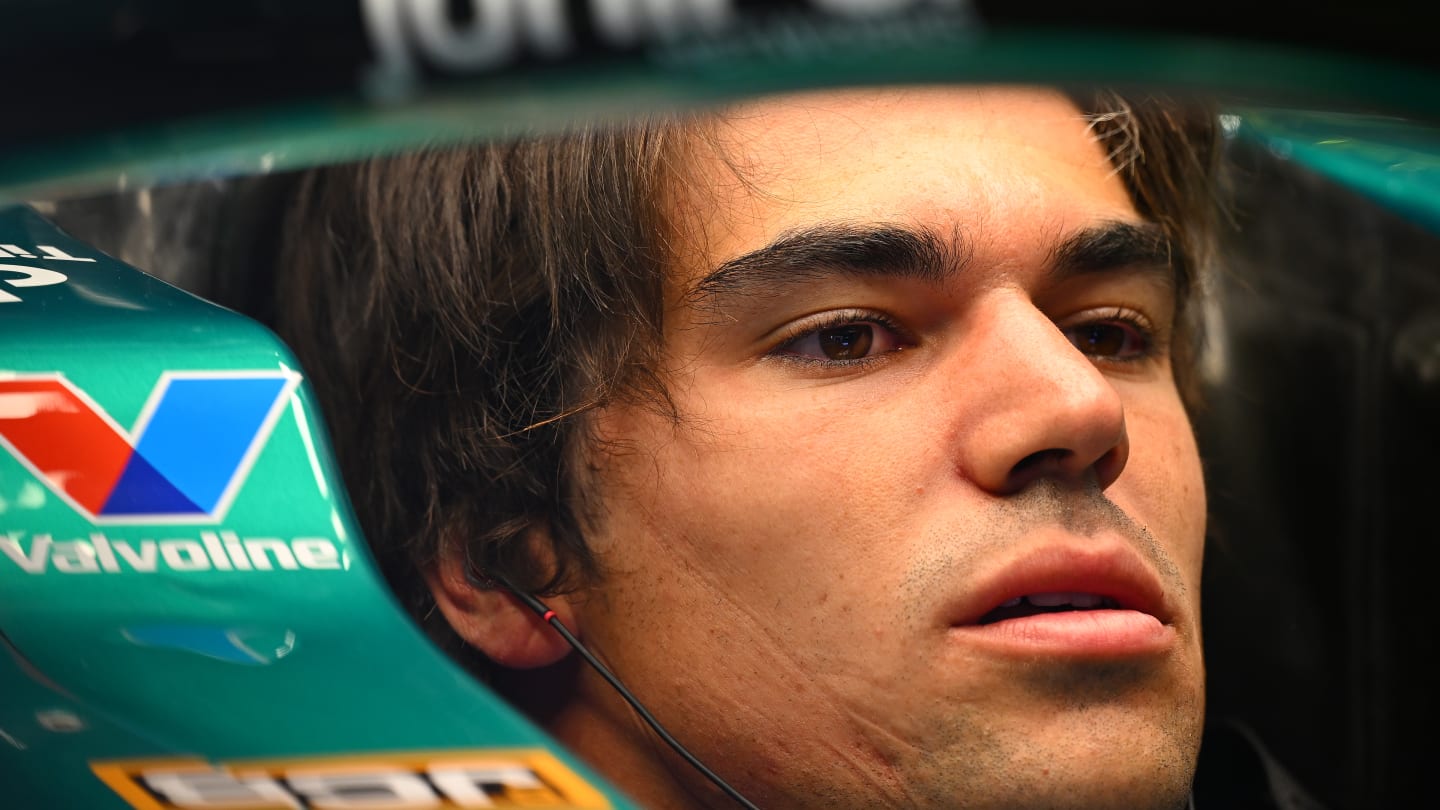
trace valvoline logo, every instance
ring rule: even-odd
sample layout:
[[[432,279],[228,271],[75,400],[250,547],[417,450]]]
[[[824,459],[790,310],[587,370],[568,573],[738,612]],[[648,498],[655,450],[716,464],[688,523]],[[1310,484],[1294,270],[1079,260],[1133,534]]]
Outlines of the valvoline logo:
[[[292,371],[264,371],[192,371],[163,373],[131,431],[126,432],[82,390],[59,373],[0,377],[0,442],[55,493],[95,523],[211,523],[223,518],[301,377]]]

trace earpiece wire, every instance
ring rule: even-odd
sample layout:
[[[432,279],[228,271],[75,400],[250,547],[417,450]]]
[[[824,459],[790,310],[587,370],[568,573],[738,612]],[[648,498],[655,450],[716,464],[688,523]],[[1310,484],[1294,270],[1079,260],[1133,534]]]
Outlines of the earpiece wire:
[[[604,678],[658,736],[688,763],[734,801],[747,810],[759,810],[756,806],[706,766],[667,731],[662,725],[603,663],[598,660],[585,645],[577,639],[552,610],[532,594],[518,589],[504,577],[487,573],[488,578],[502,585],[557,631],[568,644],[594,669]]]

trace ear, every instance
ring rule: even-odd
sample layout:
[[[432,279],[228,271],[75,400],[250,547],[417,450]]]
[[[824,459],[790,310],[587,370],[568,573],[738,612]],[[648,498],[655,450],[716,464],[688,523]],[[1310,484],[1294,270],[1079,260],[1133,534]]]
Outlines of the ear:
[[[453,629],[468,643],[502,666],[514,669],[523,669],[547,666],[560,660],[571,651],[570,646],[554,628],[502,586],[485,587],[472,581],[467,574],[468,562],[462,553],[443,553],[437,564],[426,573],[426,580],[439,608]],[[563,594],[542,600],[572,632],[576,632],[573,605]]]

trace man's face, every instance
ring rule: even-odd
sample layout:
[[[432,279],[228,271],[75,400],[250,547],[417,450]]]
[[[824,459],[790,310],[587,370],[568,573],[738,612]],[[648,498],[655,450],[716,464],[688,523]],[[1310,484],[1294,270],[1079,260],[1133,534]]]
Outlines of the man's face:
[[[1077,110],[1059,95],[1029,91],[922,90],[803,95],[739,108],[693,145],[689,177],[668,200],[676,228],[662,376],[680,420],[653,406],[615,406],[597,414],[588,485],[602,506],[590,535],[604,571],[600,584],[576,600],[575,624],[654,714],[691,749],[760,806],[1174,807],[1185,799],[1198,746],[1204,698],[1198,599],[1205,506],[1200,463],[1168,360],[1175,286],[1163,252]],[[710,791],[648,734],[607,688],[587,673],[575,704],[552,727],[644,802],[661,806]]]

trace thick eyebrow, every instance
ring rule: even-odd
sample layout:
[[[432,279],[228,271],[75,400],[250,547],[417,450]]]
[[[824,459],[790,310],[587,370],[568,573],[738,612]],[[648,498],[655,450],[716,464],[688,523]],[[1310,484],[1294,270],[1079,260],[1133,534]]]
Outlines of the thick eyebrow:
[[[909,278],[936,283],[961,270],[969,257],[958,230],[946,236],[928,227],[882,223],[870,224],[828,223],[787,231],[767,245],[724,262],[692,286],[686,298],[697,307],[714,309],[735,298],[780,294],[790,287],[839,275],[884,278]]]
[[[1168,277],[1172,286],[1176,283],[1172,243],[1161,226],[1151,223],[1112,222],[1079,231],[1065,238],[1051,253],[1051,275],[1054,280],[1062,280],[1074,276],[1125,269],[1154,271],[1157,275]]]

